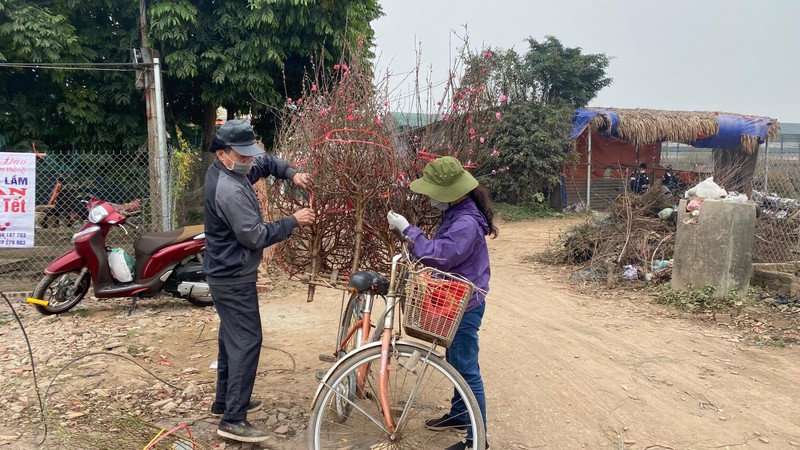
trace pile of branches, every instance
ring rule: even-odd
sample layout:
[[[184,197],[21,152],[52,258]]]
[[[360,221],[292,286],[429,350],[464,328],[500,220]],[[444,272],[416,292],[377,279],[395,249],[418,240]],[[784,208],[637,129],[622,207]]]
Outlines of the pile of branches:
[[[666,208],[673,207],[678,200],[669,195],[662,194],[659,186],[655,186],[641,195],[627,193],[618,197],[609,209],[607,217],[602,218],[594,216],[585,223],[570,228],[543,254],[543,260],[554,264],[589,265],[595,270],[609,272],[628,265],[635,266],[640,274],[650,272],[654,261],[673,259],[676,227],[676,213],[666,220],[659,219],[658,213]]]

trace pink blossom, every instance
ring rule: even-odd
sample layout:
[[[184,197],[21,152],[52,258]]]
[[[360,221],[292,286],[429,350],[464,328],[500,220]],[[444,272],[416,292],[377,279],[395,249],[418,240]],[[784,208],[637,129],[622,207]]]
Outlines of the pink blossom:
[[[342,64],[341,67],[343,71],[345,71],[349,70],[349,68],[346,64]]]
[[[292,103],[293,101],[293,100],[291,97],[287,97],[287,103]]]
[[[481,55],[486,58],[491,58],[493,56],[492,52],[488,51],[485,52]]]
[[[494,174],[498,173],[497,172],[497,171],[493,169],[491,173]]]
[[[479,85],[479,90],[482,91],[486,90],[485,89],[485,88],[482,84],[480,87]]]
[[[333,66],[334,70],[339,70],[340,67],[339,64],[336,64]]]
[[[475,132],[474,128],[470,128],[469,131],[470,134],[474,134]]]
[[[500,154],[498,150],[497,151],[496,149],[492,151],[491,155],[492,157],[496,157]]]
[[[347,117],[349,121],[353,121],[355,120],[355,116],[353,114],[349,114]]]
[[[502,118],[502,114],[500,112],[496,112],[495,116],[496,118],[496,119],[500,120]]]
[[[316,84],[312,84],[311,86],[311,90],[312,92],[316,92],[317,91],[317,87]]]
[[[485,142],[485,138],[484,137],[480,137],[479,141],[481,142],[479,143],[483,143]]]
[[[381,120],[380,118],[376,118],[375,120],[375,124],[377,125],[381,125]]]
[[[499,101],[501,102],[505,102],[507,100],[507,96],[505,94],[501,94],[499,97]]]

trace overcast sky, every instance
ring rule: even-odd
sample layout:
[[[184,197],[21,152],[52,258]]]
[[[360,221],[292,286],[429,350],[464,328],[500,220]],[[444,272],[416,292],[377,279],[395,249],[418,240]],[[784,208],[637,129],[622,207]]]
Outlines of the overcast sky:
[[[565,46],[582,48],[585,53],[605,53],[612,58],[607,73],[614,81],[591,102],[590,106],[687,110],[707,110],[771,116],[782,122],[800,122],[800,0],[405,0],[381,0],[385,16],[373,22],[376,35],[379,74],[388,69],[395,73],[407,72],[415,67],[415,41],[422,44],[422,67],[432,67],[431,80],[435,82],[445,79],[449,68],[449,55],[455,52],[458,40],[451,37],[451,29],[463,35],[463,25],[467,24],[471,47],[489,46],[527,51],[527,37],[539,40],[547,35],[555,35]],[[409,93],[412,86],[400,76],[393,76],[391,84],[395,89],[390,96],[396,98]]]

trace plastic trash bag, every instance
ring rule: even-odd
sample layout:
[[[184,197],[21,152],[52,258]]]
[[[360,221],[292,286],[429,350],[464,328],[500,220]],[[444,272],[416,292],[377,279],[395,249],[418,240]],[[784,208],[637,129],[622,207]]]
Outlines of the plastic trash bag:
[[[661,210],[658,214],[659,219],[663,220],[667,220],[672,216],[675,211],[675,209],[671,208],[668,207]]]
[[[108,261],[110,270],[113,277],[120,282],[129,282],[133,281],[134,263],[133,259],[123,248],[113,248],[108,254]]]
[[[745,194],[739,194],[733,193],[727,197],[725,201],[732,203],[743,204],[747,203],[748,199],[747,195]]]
[[[709,177],[694,187],[686,192],[686,197],[695,196],[702,199],[716,199],[726,197],[728,192],[713,181],[713,177]]]
[[[690,212],[699,210],[702,206],[702,202],[697,200],[692,199],[687,205],[687,206],[686,210]]]
[[[625,265],[623,268],[623,279],[629,281],[634,281],[638,279],[638,271],[635,266],[629,265]]]

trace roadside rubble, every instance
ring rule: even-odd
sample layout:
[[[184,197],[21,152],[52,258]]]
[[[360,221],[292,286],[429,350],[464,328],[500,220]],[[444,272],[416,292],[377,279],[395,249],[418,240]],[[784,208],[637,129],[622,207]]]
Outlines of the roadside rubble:
[[[209,410],[214,398],[215,372],[208,367],[216,358],[216,334],[218,319],[213,309],[194,307],[183,301],[163,300],[139,303],[133,314],[128,316],[125,301],[86,299],[72,315],[44,316],[23,304],[14,304],[33,347],[39,390],[45,403],[48,426],[47,438],[42,448],[94,448],[96,438],[107,444],[115,439],[146,442],[158,432],[158,427],[171,428],[180,423],[187,423],[199,444],[198,448],[252,448],[218,438],[215,433],[219,418],[210,415]],[[0,422],[14,427],[0,427],[0,445],[6,443],[13,448],[27,448],[33,445],[34,431],[40,440],[43,434],[39,404],[34,386],[28,350],[17,321],[5,310],[0,319],[0,401],[7,407],[0,409]],[[253,423],[273,432],[268,444],[292,438],[305,429],[308,418],[307,400],[291,400],[279,391],[262,398],[266,407],[248,417]],[[171,338],[186,333],[188,329],[195,330],[188,344]]]

